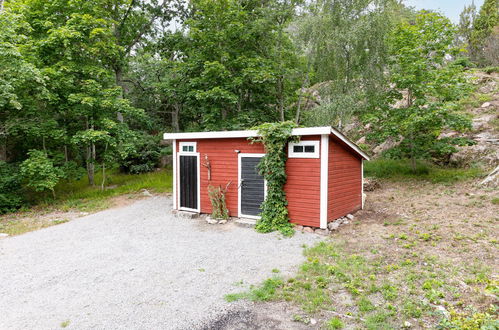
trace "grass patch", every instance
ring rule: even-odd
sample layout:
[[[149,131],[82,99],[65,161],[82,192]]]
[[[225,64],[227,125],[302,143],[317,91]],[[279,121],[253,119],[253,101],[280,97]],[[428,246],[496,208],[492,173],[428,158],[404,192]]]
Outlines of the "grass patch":
[[[337,317],[332,317],[326,324],[326,328],[332,330],[340,329],[344,328],[344,324],[342,320],[341,319]]]
[[[40,193],[33,193],[29,197],[31,208],[26,207],[17,213],[4,215],[0,219],[0,232],[6,233],[10,235],[16,235],[54,225],[67,222],[67,219],[48,220],[40,218],[44,214],[55,211],[95,212],[110,207],[112,198],[117,196],[131,194],[130,198],[144,189],[154,193],[170,192],[172,188],[172,179],[171,170],[167,169],[159,171],[134,175],[119,173],[116,169],[108,174],[108,185],[103,191],[100,186],[89,186],[87,176],[78,180],[62,181],[55,187],[56,195],[55,199],[48,194]],[[100,182],[102,174],[97,174],[94,182]]]
[[[143,189],[158,193],[164,192],[168,192],[172,190],[172,173],[169,169],[135,175],[122,173],[117,170],[111,170],[107,175],[107,183],[104,189],[98,184],[101,180],[101,174],[97,173],[95,177],[96,186],[89,185],[88,178],[85,176],[77,180],[63,180],[55,187],[56,199],[52,198],[48,193],[34,193],[29,196],[31,204],[45,207],[52,206],[57,206],[63,210],[76,209],[83,211],[92,211],[107,207],[105,201],[111,197],[139,192]]]
[[[463,168],[445,168],[432,165],[425,162],[417,161],[415,171],[408,160],[377,159],[364,163],[364,173],[366,177],[372,177],[386,179],[415,179],[428,181],[434,183],[450,183],[477,178],[483,176],[483,171],[477,168],[461,169]]]
[[[225,295],[225,299],[227,302],[231,302],[242,299],[245,299],[253,301],[268,301],[274,298],[277,289],[283,285],[283,280],[278,277],[274,277],[268,279],[264,281],[262,285],[257,287],[251,287],[249,291],[240,293],[230,294]]]

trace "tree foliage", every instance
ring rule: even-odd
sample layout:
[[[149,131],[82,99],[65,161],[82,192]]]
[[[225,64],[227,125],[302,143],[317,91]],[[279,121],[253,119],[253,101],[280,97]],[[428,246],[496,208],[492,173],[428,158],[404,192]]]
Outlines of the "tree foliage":
[[[455,31],[453,26],[448,19],[436,13],[423,11],[418,14],[414,23],[402,22],[395,27],[390,37],[390,80],[394,87],[386,106],[380,108],[368,117],[374,124],[377,138],[382,140],[391,136],[402,143],[391,153],[396,152],[398,157],[409,157],[415,165],[415,159],[437,157],[451,154],[455,149],[451,146],[462,142],[462,139],[440,138],[440,134],[446,129],[461,130],[470,128],[470,122],[467,118],[455,111],[455,107],[453,103],[469,90],[462,72],[462,66],[454,64],[450,59],[460,53],[459,49],[454,46]],[[396,100],[402,100],[403,104],[398,107],[389,106]]]

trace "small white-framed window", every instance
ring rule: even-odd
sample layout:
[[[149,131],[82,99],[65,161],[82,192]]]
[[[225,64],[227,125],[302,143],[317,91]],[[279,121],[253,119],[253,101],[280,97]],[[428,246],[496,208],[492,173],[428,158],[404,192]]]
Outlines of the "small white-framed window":
[[[196,142],[180,142],[179,148],[181,153],[195,153],[196,151]]]
[[[288,145],[288,158],[319,158],[319,141],[301,141],[296,143],[290,142]]]

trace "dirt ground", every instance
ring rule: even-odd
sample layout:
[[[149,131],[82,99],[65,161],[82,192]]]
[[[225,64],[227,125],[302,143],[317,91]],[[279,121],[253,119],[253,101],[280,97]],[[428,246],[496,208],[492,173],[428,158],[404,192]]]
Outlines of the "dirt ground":
[[[242,318],[256,321],[249,329],[264,329],[264,324],[271,325],[270,329],[302,329],[304,325],[313,329],[335,329],[327,322],[333,317],[340,319],[344,328],[435,328],[444,317],[465,320],[473,319],[470,324],[490,311],[491,306],[499,304],[497,297],[499,261],[498,256],[499,218],[498,189],[478,187],[476,182],[459,183],[450,185],[434,184],[415,181],[400,182],[382,181],[381,187],[367,194],[365,209],[356,213],[353,221],[332,233],[329,242],[335,246],[342,246],[340,256],[328,264],[327,254],[312,254],[308,256],[309,264],[313,264],[316,257],[329,266],[346,261],[353,257],[363,258],[367,262],[348,274],[348,266],[344,267],[350,282],[334,283],[334,276],[327,279],[331,283],[316,291],[316,282],[324,275],[319,272],[300,270],[292,284],[285,284],[275,301],[255,303],[251,313]],[[350,289],[358,276],[361,281],[368,282],[376,276],[375,284],[381,289],[389,282],[396,294],[392,297],[382,290],[367,293],[366,285],[357,287],[360,293]],[[242,328],[237,317],[229,317],[222,329]],[[299,291],[298,286],[311,283],[312,289]],[[321,301],[313,307],[314,301]]]

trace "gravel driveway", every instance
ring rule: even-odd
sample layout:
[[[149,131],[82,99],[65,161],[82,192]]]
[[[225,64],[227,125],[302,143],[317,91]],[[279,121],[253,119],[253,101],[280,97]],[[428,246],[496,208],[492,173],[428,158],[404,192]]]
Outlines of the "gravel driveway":
[[[224,294],[246,290],[249,284],[256,284],[273,275],[272,269],[279,269],[283,275],[290,274],[303,259],[302,244],[312,245],[321,239],[316,235],[298,233],[290,239],[281,239],[277,234],[259,234],[250,228],[243,228],[230,223],[225,225],[208,225],[203,220],[175,218],[171,214],[171,200],[164,197],[152,197],[121,208],[111,209],[55,226],[17,236],[0,240],[0,329],[56,329],[69,324],[67,328],[90,329],[188,329],[210,327],[210,323],[228,313],[247,308],[248,302],[226,303]]]

